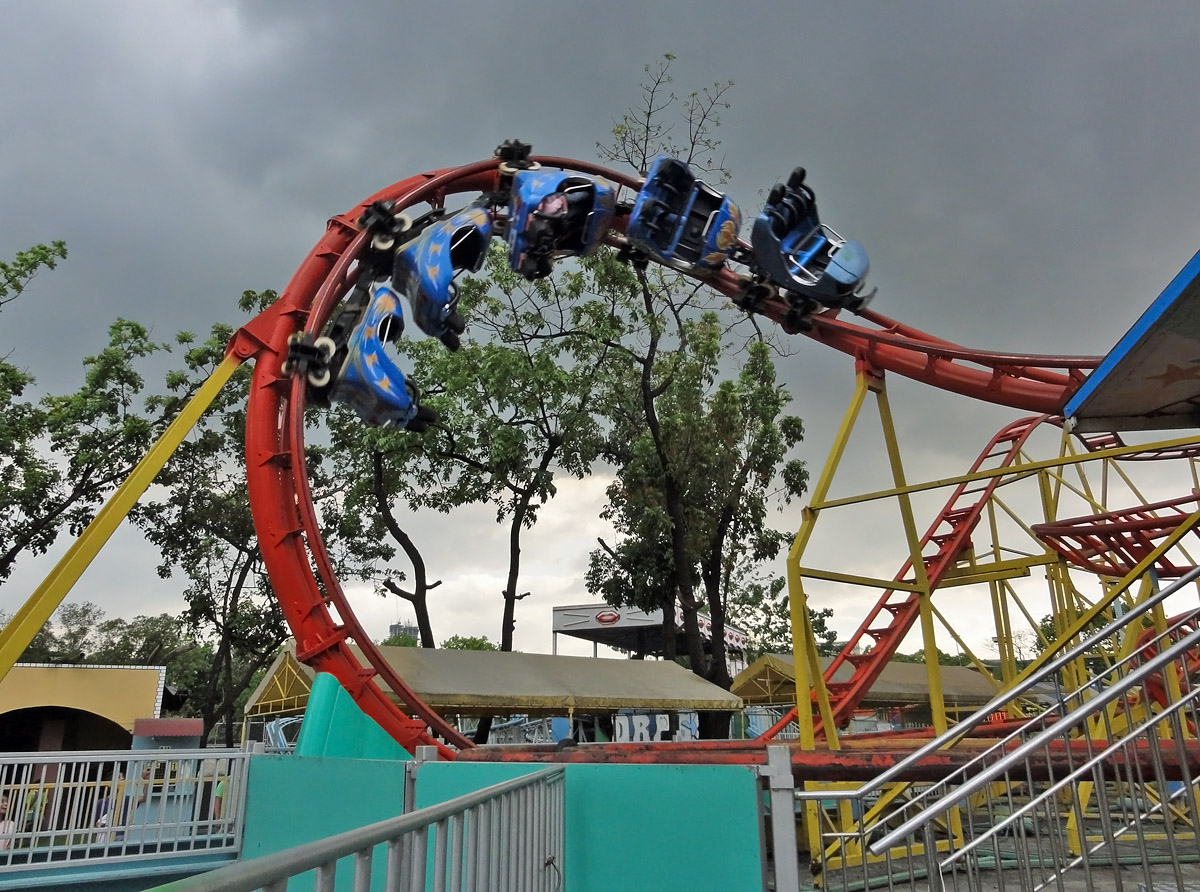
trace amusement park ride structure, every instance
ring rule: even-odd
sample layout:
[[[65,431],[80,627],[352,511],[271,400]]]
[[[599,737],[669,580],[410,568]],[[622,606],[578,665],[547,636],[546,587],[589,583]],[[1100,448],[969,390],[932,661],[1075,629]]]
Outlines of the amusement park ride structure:
[[[1180,544],[1200,518],[1193,461],[1200,453],[1200,434],[1157,443],[1126,444],[1114,431],[1194,426],[1200,366],[1191,311],[1200,257],[1193,259],[1109,358],[1024,355],[975,350],[926,334],[858,304],[852,322],[843,308],[804,304],[754,275],[752,245],[737,240],[726,262],[682,270],[741,307],[853,358],[857,385],[825,467],[814,485],[787,563],[796,669],[797,707],[759,740],[596,745],[558,752],[546,747],[475,747],[396,675],[362,628],[336,576],[322,539],[306,472],[303,435],[309,378],[288,353],[295,343],[317,344],[357,281],[377,235],[364,221],[381,206],[399,213],[427,207],[436,219],[452,195],[501,195],[513,165],[499,157],[402,179],[334,218],[273,306],[241,328],[229,343],[226,359],[0,635],[0,676],[15,661],[239,364],[255,360],[245,436],[248,490],[265,566],[296,641],[298,659],[337,677],[359,706],[407,749],[434,745],[444,759],[762,762],[766,744],[795,721],[794,772],[803,780],[843,781],[866,777],[898,759],[924,732],[838,739],[863,697],[910,632],[918,629],[926,654],[934,733],[948,728],[936,660],[939,623],[1003,692],[1038,670],[1084,632],[1195,565]],[[964,396],[1032,413],[997,432],[964,475],[917,484],[907,482],[887,397],[886,374],[898,374]],[[908,556],[892,579],[877,579],[803,565],[805,551],[819,518],[833,509],[889,500],[897,506]],[[821,671],[808,618],[806,583],[866,586],[884,591],[831,665]],[[869,394],[878,408],[893,487],[856,496],[830,498],[831,484]],[[934,603],[935,592],[981,585],[995,622],[999,665],[984,667]],[[1127,469],[1146,462],[1185,465],[1191,479],[1187,496],[1148,501]],[[638,194],[642,180],[592,164],[558,157],[524,157],[528,166],[596,179]],[[1048,635],[1014,583],[1037,570],[1047,576],[1054,634]],[[1035,487],[1042,517],[1030,521],[1003,496],[1022,480]],[[915,516],[913,496],[945,489],[950,495],[922,533]],[[617,205],[605,242],[627,251],[628,205]],[[1016,645],[1021,615],[1041,638],[1033,661],[1022,662]],[[1022,704],[1015,700],[976,734],[995,734],[1022,721]],[[1048,433],[1059,446],[1056,458],[1030,458],[1031,437]],[[1081,571],[1099,580],[1100,596],[1089,599],[1073,580]],[[953,752],[930,754],[930,770],[955,762]],[[999,541],[1004,528],[1025,539],[1020,548]],[[1118,490],[1129,495],[1129,506],[1114,510]],[[365,666],[350,650],[352,641],[367,659]],[[1083,507],[1064,518],[1070,499]],[[386,695],[377,680],[384,681],[401,703]],[[1084,467],[1101,469],[1094,484]],[[1082,658],[1070,671],[1087,675]]]

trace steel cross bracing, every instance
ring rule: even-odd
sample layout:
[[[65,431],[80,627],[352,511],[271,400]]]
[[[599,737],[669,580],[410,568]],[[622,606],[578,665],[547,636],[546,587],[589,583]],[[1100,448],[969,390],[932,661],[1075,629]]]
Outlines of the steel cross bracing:
[[[835,725],[846,723],[896,652],[900,644],[919,618],[921,593],[907,589],[885,591],[865,619],[823,674]],[[985,506],[1003,479],[999,475],[980,481],[967,481],[958,485],[934,522],[920,540],[929,593],[936,590],[948,573],[971,547],[971,534],[978,523]],[[1035,416],[1016,421],[999,431],[972,464],[968,474],[1011,466],[1034,429],[1048,418]],[[914,583],[913,564],[909,558],[894,577],[896,582]],[[794,708],[762,736],[772,738],[797,716]],[[852,667],[852,677],[840,683],[832,680],[844,663]],[[820,720],[814,717],[816,733],[822,730]]]

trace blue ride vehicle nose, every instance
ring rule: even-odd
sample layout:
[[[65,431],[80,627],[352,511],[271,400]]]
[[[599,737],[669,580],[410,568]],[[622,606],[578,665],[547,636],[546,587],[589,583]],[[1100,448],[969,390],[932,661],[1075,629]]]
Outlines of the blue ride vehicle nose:
[[[371,425],[403,427],[412,430],[423,429],[431,420],[428,411],[419,406],[415,387],[410,383],[385,349],[385,344],[398,338],[403,328],[403,311],[397,296],[388,285],[379,285],[373,291],[371,303],[347,342],[347,353],[330,396],[331,400],[349,404],[363,420]]]
[[[869,260],[865,249],[858,240],[848,240],[832,254],[827,270],[831,277],[840,283],[853,288],[866,276],[869,269]]]
[[[410,300],[416,325],[427,335],[441,340],[451,349],[457,349],[459,336],[466,324],[457,312],[457,294],[453,278],[460,269],[476,273],[483,264],[494,226],[491,214],[483,206],[473,205],[431,226],[420,236],[398,250],[393,269],[393,285]]]

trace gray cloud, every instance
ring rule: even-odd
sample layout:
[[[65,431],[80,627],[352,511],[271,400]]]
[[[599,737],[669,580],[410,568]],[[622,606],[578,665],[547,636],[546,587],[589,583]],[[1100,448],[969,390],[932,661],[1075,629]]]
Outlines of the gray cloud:
[[[0,257],[39,241],[66,239],[71,259],[0,316],[0,347],[53,390],[75,385],[80,357],[101,347],[108,322],[120,314],[151,324],[158,336],[239,320],[233,301],[244,288],[281,288],[331,217],[388,183],[423,170],[483,158],[503,138],[526,138],[540,151],[590,160],[615,116],[636,99],[641,67],[671,50],[679,92],[729,78],[736,82],[721,133],[733,177],[729,191],[746,207],[797,163],[807,165],[827,221],[871,251],[878,311],[969,346],[1031,352],[1100,353],[1108,349],[1200,245],[1193,160],[1200,136],[1196,15],[1190,3],[1121,4],[802,4],[612,3],[600,6],[527,0],[484,9],[475,3],[134,2],[91,4],[62,1],[0,8],[0,197]],[[984,441],[1014,413],[894,380],[888,384],[914,477],[964,471]],[[819,469],[854,383],[849,360],[802,342],[780,367],[810,432],[804,454]],[[135,594],[113,583],[121,566],[153,567],[133,535],[120,534],[122,559],[89,570],[87,593],[115,614],[139,612],[148,587],[174,597],[150,572]],[[578,523],[592,542],[593,492],[547,541],[561,547]],[[40,578],[46,563],[30,561],[0,598],[3,608]],[[487,601],[466,601],[446,622],[473,629]],[[877,447],[855,444],[850,461],[882,462]],[[524,605],[522,623],[549,625],[532,599]],[[474,570],[500,573],[500,549]],[[450,565],[461,554],[447,545],[432,552]],[[578,572],[582,545],[562,564]]]

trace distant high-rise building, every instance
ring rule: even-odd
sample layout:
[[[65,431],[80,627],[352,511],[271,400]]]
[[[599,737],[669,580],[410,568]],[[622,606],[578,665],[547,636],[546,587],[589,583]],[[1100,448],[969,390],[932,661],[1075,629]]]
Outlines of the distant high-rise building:
[[[414,623],[410,622],[400,622],[389,625],[389,637],[393,638],[400,635],[405,635],[420,641],[420,634],[418,626]]]

